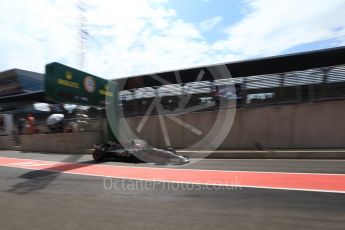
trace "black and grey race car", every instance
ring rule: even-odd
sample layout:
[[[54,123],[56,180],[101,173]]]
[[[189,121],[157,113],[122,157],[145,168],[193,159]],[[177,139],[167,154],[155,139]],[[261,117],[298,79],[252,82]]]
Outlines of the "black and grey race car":
[[[128,143],[124,145],[119,144],[111,143],[98,144],[94,146],[93,159],[98,162],[113,158],[114,159],[120,159],[121,161],[132,162],[144,162],[160,164],[186,164],[190,162],[190,160],[182,156],[178,155],[175,150],[171,148],[163,149],[155,148],[149,145],[146,141],[142,140],[133,140]]]

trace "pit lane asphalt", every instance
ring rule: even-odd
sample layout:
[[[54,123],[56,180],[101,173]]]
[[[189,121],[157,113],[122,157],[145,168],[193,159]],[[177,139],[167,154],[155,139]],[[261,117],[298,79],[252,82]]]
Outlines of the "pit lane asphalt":
[[[161,229],[312,229],[343,229],[345,220],[345,194],[279,190],[244,188],[236,187],[232,188],[161,183],[154,183],[116,179],[106,180],[101,177],[84,176],[42,171],[36,171],[14,168],[0,167],[0,229]],[[345,173],[345,161],[299,160],[203,160],[184,168],[260,171],[299,172]],[[11,151],[0,151],[0,156],[9,157],[55,161],[93,163],[90,155],[42,154],[36,153],[26,153]],[[145,167],[162,167],[149,164],[131,164],[115,162],[106,162],[111,165],[127,165]]]

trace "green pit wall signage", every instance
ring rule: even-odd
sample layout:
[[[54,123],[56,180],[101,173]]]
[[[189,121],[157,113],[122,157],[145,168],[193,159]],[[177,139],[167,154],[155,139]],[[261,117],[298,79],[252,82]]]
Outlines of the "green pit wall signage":
[[[105,107],[105,96],[113,96],[113,93],[108,90],[107,87],[108,81],[104,79],[79,70],[69,67],[59,63],[54,62],[46,65],[45,82],[45,89],[46,99],[49,101],[60,102],[84,105],[90,106]]]
[[[117,100],[118,96],[118,89],[113,84],[112,91],[108,90],[108,81],[104,79],[87,73],[64,65],[59,63],[54,62],[46,65],[45,82],[45,92],[47,101],[84,105],[88,106],[105,107],[106,96],[112,97],[111,100]],[[107,139],[111,141],[118,141],[107,123]],[[118,118],[117,109],[113,115],[117,121]]]

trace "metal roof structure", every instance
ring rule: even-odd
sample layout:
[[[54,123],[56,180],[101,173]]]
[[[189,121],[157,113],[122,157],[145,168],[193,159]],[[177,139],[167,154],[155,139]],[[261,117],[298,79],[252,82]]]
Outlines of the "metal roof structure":
[[[345,71],[345,46],[341,47],[277,56],[248,60],[225,63],[217,65],[204,66],[135,76],[114,80],[122,85],[124,91],[120,94],[125,95],[136,89],[136,94],[144,98],[155,96],[156,88],[160,96],[169,95],[183,89],[189,92],[201,92],[209,87],[210,82],[216,85],[220,85],[230,83],[226,76],[218,76],[218,80],[214,80],[214,78],[208,69],[213,67],[222,66],[226,68],[231,74],[233,83],[241,82],[246,78],[248,88],[263,87],[272,87],[281,84],[280,79],[281,74],[285,74],[285,85],[302,84],[314,84],[318,82],[322,82],[321,74],[309,74],[310,71],[321,70],[328,67],[332,67],[332,72],[331,77],[327,80],[334,82],[345,81],[344,73]],[[38,102],[45,102],[43,84],[44,75],[37,73],[16,69],[0,73],[0,103],[31,101]],[[12,87],[12,91],[6,93],[1,87],[8,84]],[[201,78],[196,83],[195,81],[200,71],[204,72]]]
[[[33,101],[38,102],[45,101],[44,96],[44,88],[43,83],[44,79],[44,75],[39,73],[18,69],[12,69],[0,73],[0,106],[2,110],[5,110],[22,105],[32,104]]]
[[[213,81],[215,77],[211,75],[207,69],[213,66],[225,65],[228,70],[231,74],[232,78],[266,75],[311,69],[345,64],[345,46],[340,47],[313,51],[269,57],[219,64],[220,65],[203,66],[192,68],[155,73],[131,77],[115,80],[124,85],[124,90],[128,89],[144,87],[160,86],[164,84],[153,76],[157,76],[161,79],[172,84],[176,84],[179,83],[176,77],[176,71],[178,73],[182,83],[194,82],[201,69],[205,69],[205,73],[200,81]]]

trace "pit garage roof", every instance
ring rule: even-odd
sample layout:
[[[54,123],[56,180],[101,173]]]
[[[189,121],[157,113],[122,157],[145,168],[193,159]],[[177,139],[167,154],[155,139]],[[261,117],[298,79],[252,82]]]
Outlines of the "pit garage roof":
[[[3,96],[18,94],[27,93],[43,90],[43,85],[44,75],[39,73],[24,70],[18,69],[11,69],[13,70],[8,70],[0,73],[0,97]]]
[[[44,75],[39,73],[18,69],[12,69],[0,73],[0,106],[3,109],[10,107],[15,103],[19,102],[23,104],[32,103],[32,101],[44,101],[44,87],[43,85]]]
[[[345,46],[341,47],[320,50],[284,55],[249,60],[233,62],[221,64],[226,66],[227,69],[233,78],[245,77],[252,76],[265,75],[310,69],[323,67],[340,65],[345,64]],[[124,79],[116,80],[124,85],[124,89],[158,86],[162,85],[162,81],[157,80],[157,78],[151,76],[156,76],[172,84],[178,83],[176,76],[176,72],[178,71],[182,83],[186,83],[195,81],[197,75],[200,73],[201,69],[205,69],[205,73],[200,81],[211,81],[215,79],[207,70],[208,66],[202,66],[193,68],[171,71],[135,76]]]
[[[300,53],[276,56],[221,64],[227,68],[233,78],[264,75],[270,76],[276,73],[280,73],[332,66],[341,65],[345,64],[345,46],[335,48],[312,51]],[[5,103],[29,100],[33,101],[44,102],[43,75],[37,73],[16,69],[0,73],[0,86],[7,84],[12,81],[7,80],[12,78],[17,85],[11,85],[13,88],[12,92],[5,93],[0,88],[0,104]],[[205,70],[205,73],[199,81],[210,81],[215,80],[207,70],[210,66],[202,66],[193,68],[156,73],[136,76],[115,80],[124,86],[123,89],[127,90],[139,88],[161,86],[168,82],[172,84],[178,83],[176,76],[177,71],[179,75],[182,83],[194,82],[201,70]],[[163,82],[151,76],[158,76]]]

